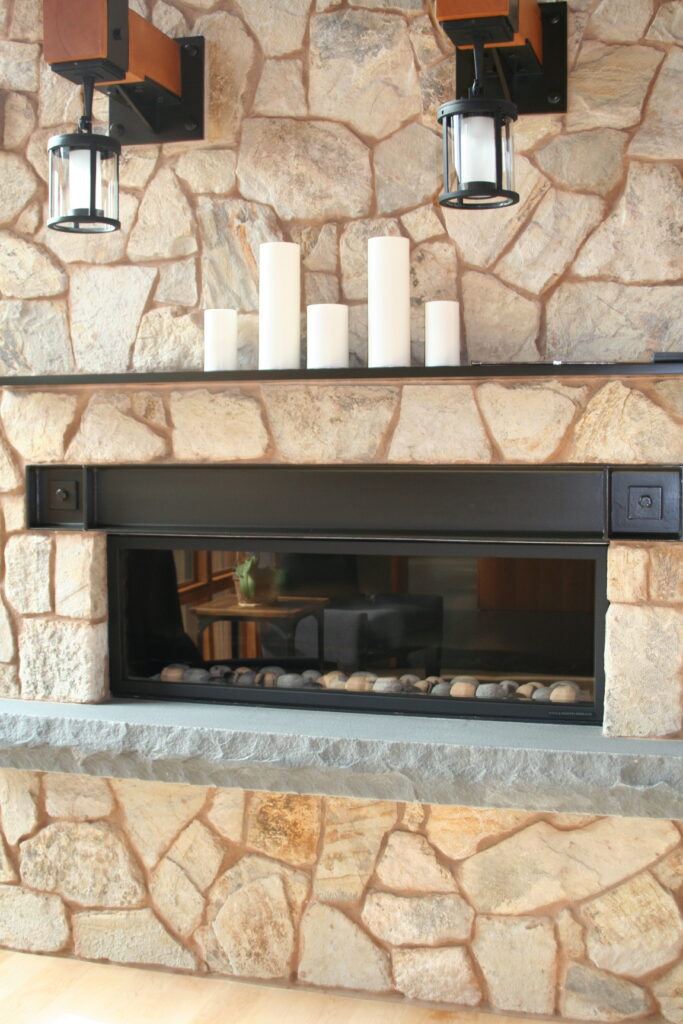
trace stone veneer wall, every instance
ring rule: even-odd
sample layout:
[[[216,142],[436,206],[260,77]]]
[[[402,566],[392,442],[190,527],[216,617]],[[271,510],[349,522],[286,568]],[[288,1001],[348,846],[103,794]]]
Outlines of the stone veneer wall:
[[[4,770],[0,772],[0,944],[14,949],[337,989],[465,1008],[610,1022],[646,1018],[679,1024],[683,1018],[683,823],[660,820],[620,819],[300,796]]]
[[[46,229],[47,138],[64,128],[73,130],[80,108],[80,91],[48,70],[41,60],[41,0],[4,0],[0,5],[0,181],[0,374],[200,368],[202,363],[201,307],[233,306],[242,312],[240,361],[245,368],[255,366],[258,243],[268,239],[294,240],[303,243],[305,303],[342,300],[351,303],[352,358],[363,365],[366,351],[366,240],[369,235],[399,233],[411,238],[414,357],[422,361],[424,299],[457,298],[462,301],[465,350],[471,360],[647,359],[653,350],[678,349],[683,306],[681,278],[683,25],[679,0],[569,0],[569,113],[521,117],[516,129],[519,205],[505,211],[446,213],[433,203],[439,190],[440,156],[435,117],[438,104],[454,97],[452,47],[434,24],[428,0],[243,0],[132,0],[131,5],[172,35],[203,34],[209,43],[210,113],[206,142],[125,149],[121,177],[121,232],[109,237],[73,238]],[[97,114],[106,119],[106,103],[98,101]]]
[[[143,391],[133,385],[103,388],[5,389],[0,395],[0,498],[3,550],[0,584],[0,695],[30,699],[85,702],[106,699],[107,624],[105,547],[103,534],[29,532],[24,529],[24,468],[27,463],[190,463],[195,462],[484,464],[623,463],[679,463],[683,461],[683,380],[646,377],[608,381],[593,378],[531,381],[523,384],[463,380],[394,384],[371,382],[304,385],[295,383],[160,387]],[[681,734],[683,720],[683,543],[615,543],[610,546],[605,729],[609,735],[662,737]]]

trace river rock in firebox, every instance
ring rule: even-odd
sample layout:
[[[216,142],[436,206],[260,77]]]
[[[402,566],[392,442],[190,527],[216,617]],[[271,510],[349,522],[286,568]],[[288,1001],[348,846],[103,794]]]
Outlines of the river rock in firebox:
[[[393,677],[382,677],[376,679],[372,685],[373,692],[380,693],[399,693],[404,691],[405,686],[401,680]]]
[[[449,682],[442,681],[435,684],[431,690],[429,695],[441,697],[448,697],[451,693],[451,683]]]
[[[550,688],[549,701],[556,703],[575,703],[579,698],[579,692],[578,688],[571,684],[555,686]]]
[[[535,689],[531,698],[535,701],[548,701],[550,696],[550,687],[546,686],[542,686],[542,687]]]
[[[519,687],[519,683],[512,680],[502,680],[498,684],[502,694],[506,697],[515,694]]]
[[[272,688],[276,687],[278,678],[285,674],[284,669],[276,666],[267,666],[259,671],[256,676],[256,685],[265,688]]]
[[[256,673],[250,670],[243,671],[236,671],[232,679],[232,685],[239,687],[253,687],[257,685],[256,680]]]
[[[532,681],[523,684],[519,686],[516,692],[517,696],[524,699],[532,699],[534,692],[538,689],[543,688],[541,683]]]
[[[210,667],[209,674],[212,679],[223,679],[233,673],[229,666],[221,664],[215,664]]]
[[[579,684],[571,680],[564,680],[559,680],[551,684],[550,688],[551,692],[560,687],[572,687],[578,694],[581,688],[580,688]]]
[[[463,678],[451,682],[449,689],[450,696],[458,698],[474,698],[477,693],[478,684],[476,680]],[[432,692],[434,693],[437,687]]]
[[[408,687],[416,685],[422,681],[418,675],[409,673],[403,675],[399,677],[399,681],[406,687]]]
[[[187,665],[172,664],[165,667],[161,672],[160,677],[161,681],[174,682],[179,682],[183,681],[184,675],[189,668]]]
[[[304,688],[306,684],[303,678],[300,674],[290,673],[286,673],[278,677],[276,685],[279,688],[289,689]]]
[[[204,683],[209,682],[211,678],[209,671],[199,668],[187,668],[183,674],[183,682],[190,683]]]
[[[376,680],[369,679],[367,675],[360,673],[353,673],[348,679],[344,688],[350,692],[368,692],[372,690]]]
[[[479,680],[474,677],[466,675],[456,675],[451,678],[451,684],[458,682],[466,682],[474,684],[479,686]]]
[[[476,690],[476,699],[500,699],[505,695],[497,683],[481,683]]]
[[[348,677],[345,673],[338,671],[332,671],[325,674],[319,678],[318,683],[324,687],[324,688],[341,690],[345,689],[346,682]]]
[[[302,673],[302,677],[306,683],[316,683],[321,679],[321,674],[319,671],[310,669],[312,670],[306,670]]]

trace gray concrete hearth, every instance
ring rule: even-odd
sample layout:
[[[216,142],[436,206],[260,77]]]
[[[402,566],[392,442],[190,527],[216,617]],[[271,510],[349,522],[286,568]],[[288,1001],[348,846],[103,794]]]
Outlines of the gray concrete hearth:
[[[308,794],[571,813],[683,819],[683,749],[678,741],[639,741],[603,737],[598,727],[356,714],[175,703],[113,701],[103,706],[67,705],[7,700],[0,702],[0,765],[13,768]]]

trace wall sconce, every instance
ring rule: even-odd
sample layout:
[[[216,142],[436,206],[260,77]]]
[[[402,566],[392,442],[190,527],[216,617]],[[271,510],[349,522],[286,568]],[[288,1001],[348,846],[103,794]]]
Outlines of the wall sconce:
[[[443,104],[438,110],[438,119],[442,127],[444,189],[438,200],[441,205],[458,209],[492,209],[516,204],[520,198],[514,187],[512,125],[519,115],[567,111],[567,2],[539,3],[535,0],[436,0],[436,17],[456,48],[456,100]]]
[[[204,138],[204,37],[171,39],[128,7],[128,0],[44,0],[44,56],[53,71],[84,88],[84,111],[75,134],[53,136],[47,145],[50,157],[48,226],[56,230],[81,233],[100,233],[119,229],[118,208],[118,167],[121,145],[160,143]],[[92,100],[95,87],[109,95],[109,135],[92,132]]]

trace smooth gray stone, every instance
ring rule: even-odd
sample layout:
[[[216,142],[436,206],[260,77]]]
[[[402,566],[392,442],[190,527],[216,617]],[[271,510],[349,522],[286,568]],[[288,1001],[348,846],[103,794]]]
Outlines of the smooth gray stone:
[[[514,695],[520,684],[518,682],[511,680],[501,680],[498,685],[503,696],[508,697],[506,696]]]
[[[449,697],[452,683],[443,681],[434,685],[430,692],[430,695],[434,696]]]
[[[276,686],[279,688],[289,689],[305,687],[306,683],[302,675],[298,674],[287,673],[279,676],[276,682]]]
[[[406,688],[402,682],[402,681],[396,678],[379,678],[374,681],[372,688],[372,691],[378,693],[402,693]]]
[[[476,692],[476,699],[500,699],[507,695],[506,694],[497,683],[483,683],[478,686]]]
[[[190,683],[204,683],[210,681],[210,674],[207,670],[199,668],[187,668],[183,674],[183,682]]]
[[[320,679],[322,674],[318,671],[314,670],[306,670],[301,674],[303,679],[307,682],[316,682]]]
[[[581,693],[581,688],[579,684],[574,681],[570,680],[560,680],[555,682],[550,685],[549,690],[551,691],[560,686],[571,686],[577,693]]]
[[[231,681],[232,685],[238,687],[253,687],[257,685],[256,680],[256,673],[252,671],[246,671],[237,673],[234,674]]]
[[[548,701],[551,690],[551,687],[542,687],[535,690],[532,696],[532,700],[537,701]]]
[[[232,671],[230,667],[226,665],[217,664],[211,666],[209,670],[209,674],[212,678],[221,679],[231,675]]]
[[[420,681],[421,677],[415,674],[405,674],[398,678],[400,682],[405,685],[411,685],[416,683]]]
[[[133,778],[232,788],[477,807],[520,808],[531,811],[683,819],[683,743],[676,740],[636,740],[604,737],[599,726],[470,719],[441,716],[386,715],[245,706],[114,699],[98,706],[0,699],[0,765],[11,768],[121,778]]]

